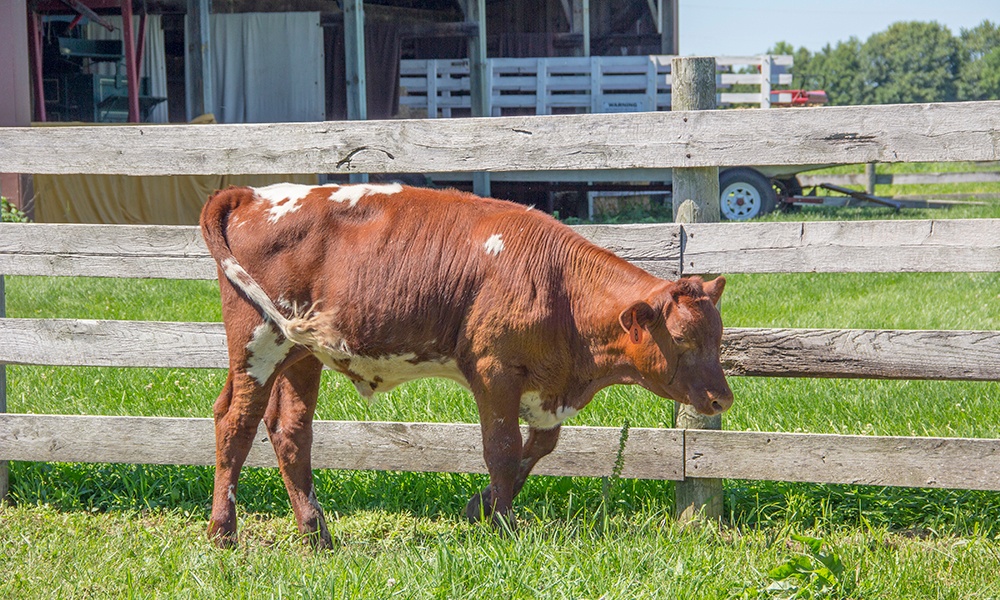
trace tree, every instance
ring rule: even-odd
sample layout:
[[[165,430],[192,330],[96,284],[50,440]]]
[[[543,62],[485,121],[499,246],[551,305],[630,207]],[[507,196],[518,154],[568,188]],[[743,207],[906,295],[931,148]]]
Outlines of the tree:
[[[973,29],[962,29],[959,40],[962,58],[958,84],[958,99],[963,100],[977,100],[1000,99],[1000,37],[1000,27],[986,19]]]
[[[825,46],[822,51],[815,54],[809,62],[808,72],[802,74],[801,83],[811,88],[826,90],[831,105],[851,105],[869,103],[870,99],[866,94],[861,65],[861,42],[854,36],[845,41],[839,42],[835,47]]]
[[[957,86],[962,58],[958,40],[953,36],[948,28],[935,22],[899,22],[890,26],[886,31],[874,34],[862,45],[860,56],[861,75],[865,88],[865,103],[901,103],[953,101],[957,99]]]

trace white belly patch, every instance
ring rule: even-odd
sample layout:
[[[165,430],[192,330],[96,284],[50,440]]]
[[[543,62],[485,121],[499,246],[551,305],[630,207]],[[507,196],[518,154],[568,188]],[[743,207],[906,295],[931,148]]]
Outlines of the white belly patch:
[[[401,384],[423,378],[436,377],[450,379],[468,388],[468,383],[453,359],[434,359],[419,361],[416,354],[412,353],[390,356],[372,357],[353,355],[346,357],[324,353],[317,353],[318,358],[331,368],[345,374],[351,378],[359,394],[369,400],[377,393],[387,392]]]

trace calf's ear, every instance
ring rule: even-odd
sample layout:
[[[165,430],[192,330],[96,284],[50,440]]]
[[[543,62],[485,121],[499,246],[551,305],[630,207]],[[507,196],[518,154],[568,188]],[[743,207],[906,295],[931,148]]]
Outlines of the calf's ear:
[[[704,290],[714,304],[717,305],[723,292],[726,282],[725,277],[720,276],[702,285]]]
[[[652,307],[647,303],[643,301],[639,301],[622,311],[619,316],[619,321],[622,327],[629,335],[630,341],[637,344],[642,341],[643,331],[646,330],[656,317],[656,313]]]

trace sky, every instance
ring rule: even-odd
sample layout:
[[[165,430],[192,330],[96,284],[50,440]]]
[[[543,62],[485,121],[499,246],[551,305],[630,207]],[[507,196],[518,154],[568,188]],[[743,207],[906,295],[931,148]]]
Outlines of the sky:
[[[692,0],[679,0],[679,39],[681,55],[738,56],[762,54],[780,40],[787,41],[797,49],[803,46],[814,52],[855,35],[862,43],[873,33],[883,31],[891,24],[898,21],[935,21],[946,26],[957,36],[962,28],[971,29],[987,18],[995,24],[1000,23],[1000,0]]]

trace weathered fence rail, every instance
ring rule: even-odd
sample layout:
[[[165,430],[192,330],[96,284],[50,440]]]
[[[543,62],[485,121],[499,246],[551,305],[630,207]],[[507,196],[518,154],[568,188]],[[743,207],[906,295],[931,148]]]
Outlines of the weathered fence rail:
[[[42,128],[0,128],[0,168],[5,172],[61,174],[84,173],[146,175],[261,173],[393,173],[459,171],[519,171],[869,163],[876,162],[1000,161],[1000,100],[983,102],[748,110],[722,110],[449,119],[264,124],[95,126]]]
[[[0,128],[0,172],[165,174],[182,173],[410,171],[635,168],[885,161],[999,160],[1000,102],[752,111],[714,111],[548,117],[226,126]],[[580,233],[664,278],[693,273],[854,272],[992,272],[1000,267],[1000,220],[980,220],[600,226],[578,227]],[[625,449],[624,477],[673,479],[704,477],[984,489],[1000,489],[1000,441],[657,429],[631,429]],[[725,368],[734,375],[932,379],[991,381],[1000,379],[1000,331],[729,329],[725,337]],[[26,275],[212,279],[217,273],[194,227],[1,225],[0,230],[0,275]],[[224,333],[218,323],[174,323],[2,318],[0,322],[0,364],[154,367],[224,367]],[[210,420],[145,417],[91,417],[0,414],[0,460],[31,460],[211,464],[214,445]],[[315,466],[323,468],[483,472],[477,425],[455,424],[317,422]],[[557,452],[540,462],[539,473],[610,475],[621,434],[617,428],[567,427]],[[249,464],[273,465],[272,451],[260,435]]]

